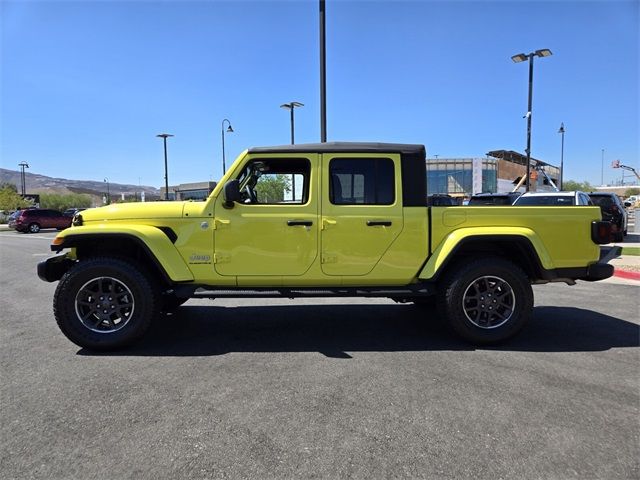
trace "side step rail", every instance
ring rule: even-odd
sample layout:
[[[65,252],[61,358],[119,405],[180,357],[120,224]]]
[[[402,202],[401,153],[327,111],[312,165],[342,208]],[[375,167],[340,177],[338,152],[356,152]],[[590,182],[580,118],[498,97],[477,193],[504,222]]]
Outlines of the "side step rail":
[[[435,294],[435,287],[431,285],[422,284],[414,286],[394,288],[394,287],[377,288],[369,287],[348,287],[327,289],[317,288],[226,288],[212,289],[207,286],[181,285],[174,287],[172,293],[178,297],[185,298],[289,298],[340,297],[383,297],[400,298],[427,297]]]

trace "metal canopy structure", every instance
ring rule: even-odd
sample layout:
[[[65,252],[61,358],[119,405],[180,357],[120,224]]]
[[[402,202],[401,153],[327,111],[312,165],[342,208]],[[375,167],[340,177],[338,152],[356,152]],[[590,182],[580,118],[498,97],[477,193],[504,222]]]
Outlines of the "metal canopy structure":
[[[487,156],[495,158],[500,159],[506,160],[517,164],[526,165],[527,157],[517,152],[509,150],[496,150],[485,153]],[[536,165],[545,166],[555,166],[542,161],[531,157],[531,161]]]

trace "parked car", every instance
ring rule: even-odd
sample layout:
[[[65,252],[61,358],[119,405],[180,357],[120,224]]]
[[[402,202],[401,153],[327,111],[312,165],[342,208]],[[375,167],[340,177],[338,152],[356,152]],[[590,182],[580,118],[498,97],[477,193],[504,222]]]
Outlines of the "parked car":
[[[72,218],[65,216],[59,211],[47,209],[29,209],[22,210],[15,220],[14,228],[18,231],[26,233],[37,233],[44,228],[54,228],[61,230],[68,228],[71,224]]]
[[[507,206],[512,205],[517,198],[521,196],[521,192],[508,192],[506,193],[482,193],[474,195],[471,197],[468,203],[469,206]]]
[[[629,196],[624,202],[624,205],[629,208],[637,208],[640,204],[640,196],[636,195],[631,195],[633,196]]]
[[[516,199],[513,205],[520,206],[565,206],[594,205],[586,193],[579,191],[560,191],[558,192],[526,192]]]
[[[73,218],[74,215],[79,212],[86,210],[86,208],[69,208],[63,212],[63,215],[67,217]]]
[[[427,200],[427,206],[457,206],[458,204],[457,199],[447,194],[431,194],[433,195],[428,195]]]
[[[23,210],[24,209],[18,209],[10,214],[7,219],[7,223],[9,228],[11,229],[15,229],[16,227],[16,221],[18,217]]]
[[[614,241],[619,242],[624,241],[624,237],[627,233],[627,227],[628,217],[627,212],[619,197],[615,193],[599,192],[590,192],[588,195],[593,203],[601,208],[603,220],[609,220],[613,225],[613,233]]]

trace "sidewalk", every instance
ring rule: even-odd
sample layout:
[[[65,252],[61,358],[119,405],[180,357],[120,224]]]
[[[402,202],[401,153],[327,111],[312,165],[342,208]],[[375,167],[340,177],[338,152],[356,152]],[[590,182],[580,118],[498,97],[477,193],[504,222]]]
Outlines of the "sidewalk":
[[[624,237],[624,242],[618,242],[610,244],[605,247],[610,247],[609,251],[600,262],[609,263],[614,266],[614,277],[611,279],[616,279],[627,284],[640,285],[640,255],[622,255],[622,248],[640,248],[640,224],[636,219],[636,210],[630,209],[629,214],[628,235]]]
[[[640,255],[622,255],[622,248],[640,248],[640,233],[633,233],[629,232],[624,242],[615,243],[607,245],[610,249],[608,253],[601,261],[613,265],[615,269],[614,276],[631,280],[636,280],[640,282]]]

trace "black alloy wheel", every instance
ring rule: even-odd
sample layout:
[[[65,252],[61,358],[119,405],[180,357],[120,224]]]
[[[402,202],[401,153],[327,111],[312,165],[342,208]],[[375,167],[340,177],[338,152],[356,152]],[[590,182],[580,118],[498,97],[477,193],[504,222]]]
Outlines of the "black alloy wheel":
[[[529,279],[519,266],[505,259],[498,257],[489,257],[458,264],[447,271],[440,284],[440,291],[437,304],[440,315],[446,317],[452,329],[466,340],[475,344],[493,344],[502,342],[516,335],[524,326],[531,316],[533,308],[533,293]]]
[[[130,345],[141,338],[147,330],[153,318],[158,315],[161,303],[158,287],[144,268],[126,259],[107,257],[97,257],[80,261],[62,277],[54,295],[54,314],[60,329],[71,341],[80,346],[92,350],[114,350]]]

